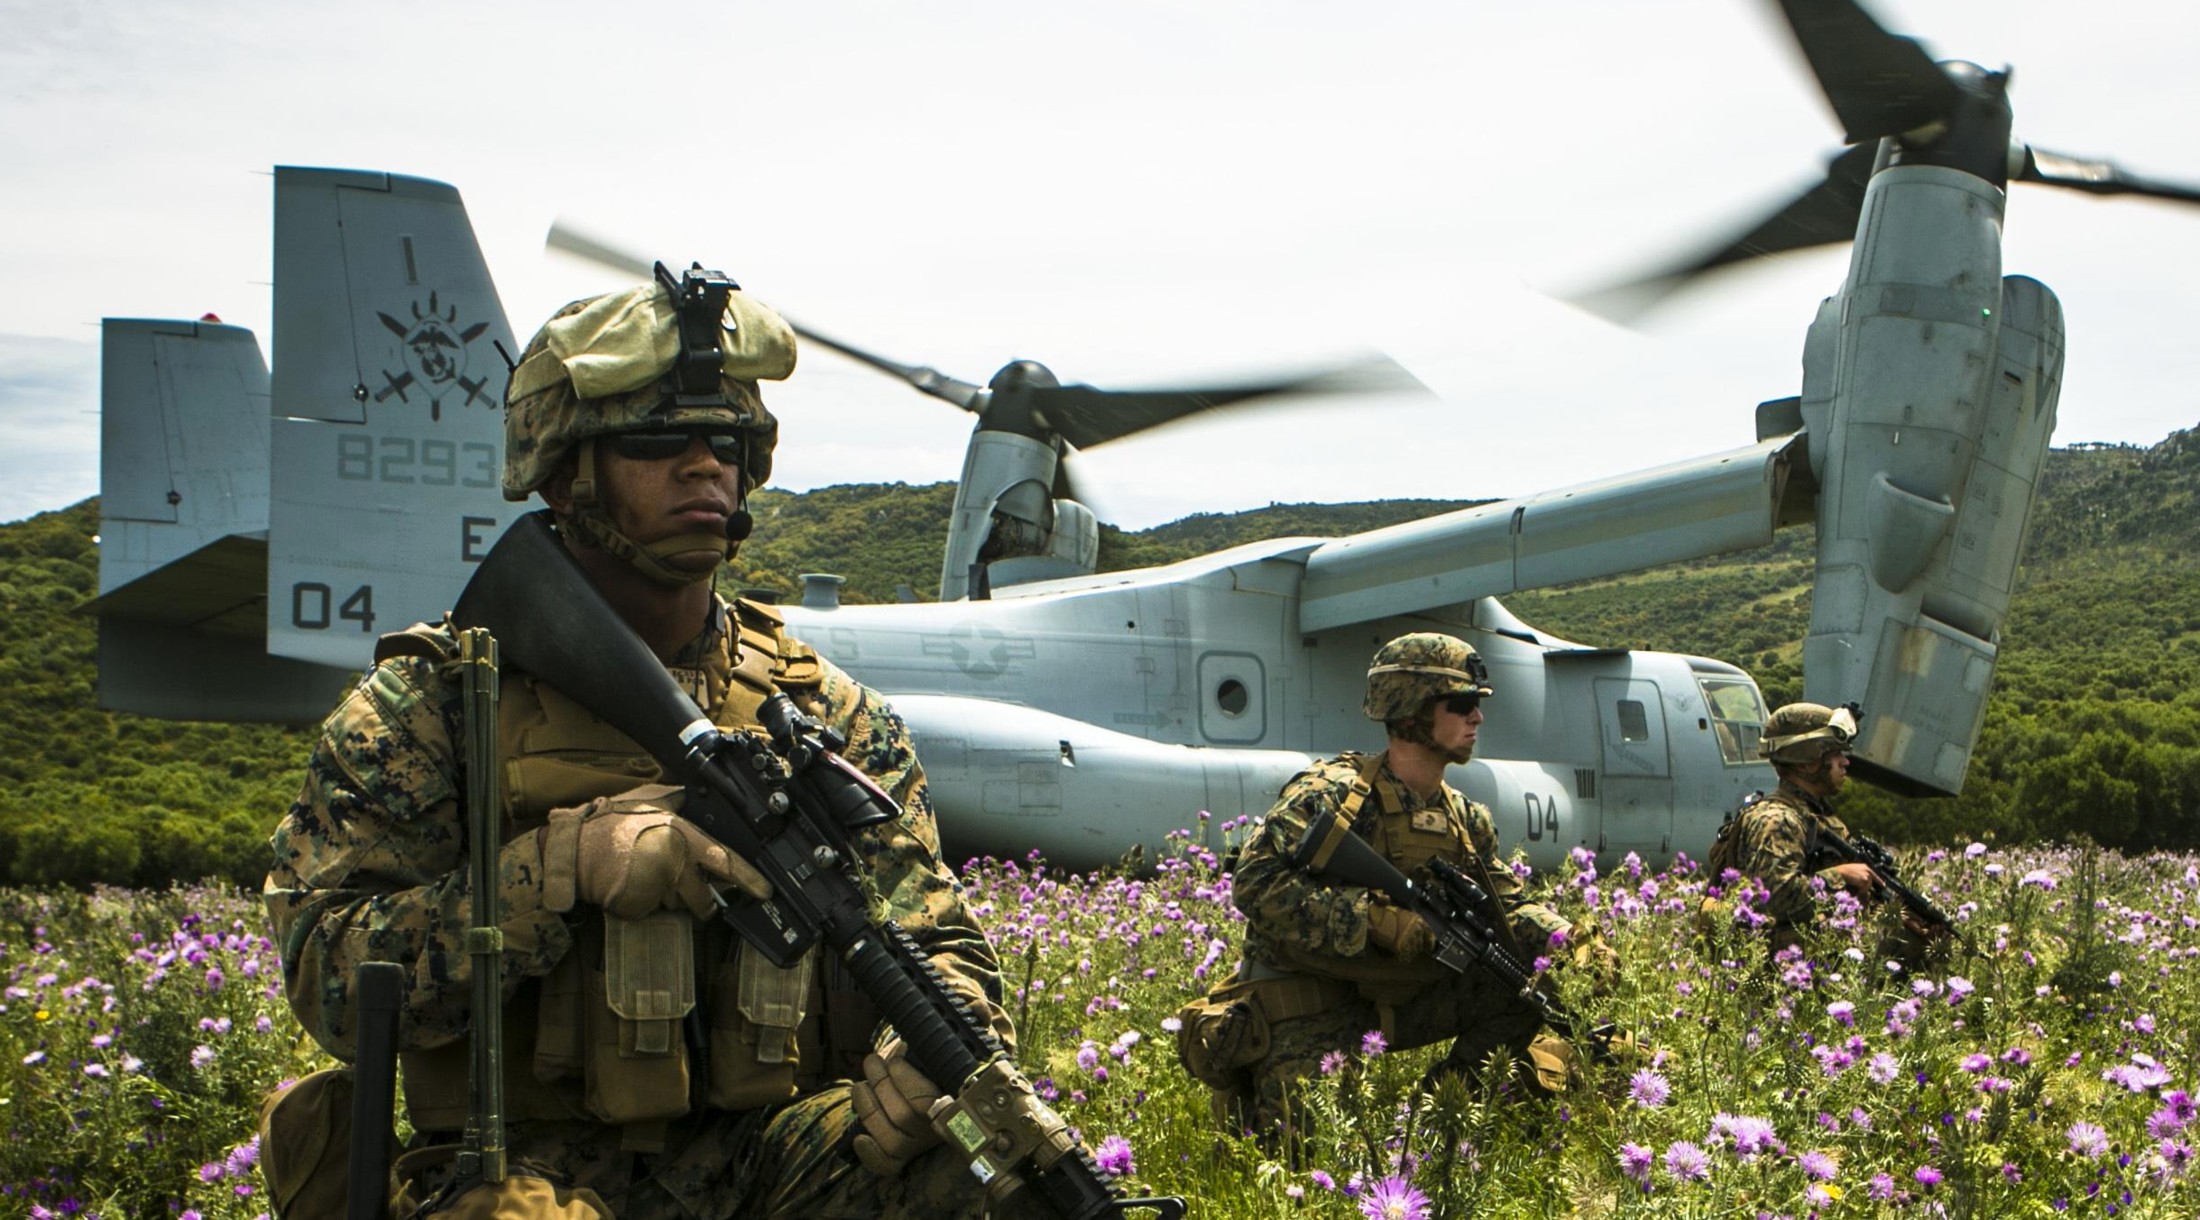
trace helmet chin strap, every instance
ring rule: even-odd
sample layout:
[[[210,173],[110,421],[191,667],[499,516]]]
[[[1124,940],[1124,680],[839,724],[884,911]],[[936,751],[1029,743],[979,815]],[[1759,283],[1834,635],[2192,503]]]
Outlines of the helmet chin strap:
[[[1470,761],[1474,750],[1471,745],[1455,748],[1446,748],[1436,742],[1433,735],[1433,711],[1425,706],[1422,711],[1410,718],[1386,723],[1386,731],[1388,735],[1399,740],[1423,747],[1443,757],[1448,764],[1458,765]]]
[[[593,437],[578,442],[578,469],[573,482],[571,520],[582,539],[620,558],[654,582],[673,589],[710,581],[721,564],[730,557],[753,527],[753,519],[744,507],[730,515],[725,533],[695,532],[676,535],[643,547],[619,531],[595,492],[596,441]],[[672,557],[706,552],[714,557],[710,564],[693,569],[667,563]]]

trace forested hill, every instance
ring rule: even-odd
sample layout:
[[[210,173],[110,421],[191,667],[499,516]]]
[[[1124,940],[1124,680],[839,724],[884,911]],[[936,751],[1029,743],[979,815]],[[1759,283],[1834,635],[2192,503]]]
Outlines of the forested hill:
[[[2089,446],[2052,452],[1984,736],[1966,796],[1948,801],[1905,801],[1853,788],[1846,804],[1862,827],[1898,840],[1990,831],[2006,838],[2090,835],[2114,846],[2200,848],[2200,434],[2185,431],[2153,447]],[[270,826],[293,794],[310,738],[304,731],[159,721],[98,711],[93,701],[93,625],[72,611],[95,593],[97,505],[91,501],[0,527],[0,803],[0,881],[110,881],[148,886],[215,873],[256,885]],[[1751,669],[1774,704],[1800,693],[1799,646],[1808,624],[1809,531],[1790,531],[1765,550],[1506,600],[1526,620],[1570,640],[1720,656]],[[795,590],[804,571],[839,572],[848,601],[892,601],[900,584],[928,597],[936,588],[952,486],[849,485],[757,497],[760,528],[724,581],[728,587]],[[1339,505],[1284,504],[1237,514],[1202,514],[1137,534],[1103,527],[1101,560],[1108,569],[1164,563],[1247,541],[1297,534],[1335,536],[1463,507],[1469,502],[1400,501]]]

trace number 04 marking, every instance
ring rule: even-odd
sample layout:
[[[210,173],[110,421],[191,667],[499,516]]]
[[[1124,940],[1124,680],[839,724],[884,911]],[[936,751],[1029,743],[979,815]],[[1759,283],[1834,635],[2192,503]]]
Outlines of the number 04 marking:
[[[1528,793],[1524,795],[1526,817],[1526,834],[1529,839],[1539,841],[1546,837],[1557,839],[1559,831],[1558,800],[1555,796],[1539,798],[1536,794]]]
[[[292,588],[291,622],[293,627],[304,630],[323,630],[332,627],[331,608],[333,593],[328,585],[317,582],[296,582]],[[372,585],[360,585],[335,608],[335,619],[358,623],[360,632],[371,632],[375,620]]]

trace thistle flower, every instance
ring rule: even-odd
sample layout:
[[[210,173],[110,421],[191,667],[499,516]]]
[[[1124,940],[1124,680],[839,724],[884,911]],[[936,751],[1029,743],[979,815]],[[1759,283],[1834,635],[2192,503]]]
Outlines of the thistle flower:
[[[1932,1165],[1926,1164],[1918,1167],[1913,1174],[1913,1179],[1923,1187],[1929,1190],[1937,1186],[1945,1179],[1941,1171]]]
[[[2088,1159],[2097,1159],[2106,1154],[2109,1147],[2107,1134],[2101,1126],[2085,1121],[2071,1123],[2065,1134],[2070,1149],[2073,1153]]]
[[[1372,1187],[1359,1202],[1359,1211],[1368,1220],[1429,1220],[1431,1199],[1403,1178],[1387,1177]]]
[[[1388,1048],[1388,1042],[1380,1030],[1370,1030],[1363,1034],[1361,1045],[1363,1055],[1370,1058],[1377,1057],[1385,1053]]]
[[[1700,1181],[1708,1178],[1710,1171],[1710,1160],[1701,1147],[1691,1142],[1679,1141],[1668,1146],[1664,1161],[1667,1172],[1678,1181]]]
[[[1642,1187],[1648,1188],[1655,1157],[1650,1149],[1630,1142],[1622,1144],[1619,1150],[1619,1162],[1622,1174]]]
[[[1134,1152],[1128,1140],[1120,1135],[1109,1135],[1103,1139],[1094,1151],[1094,1158],[1100,1169],[1112,1177],[1125,1177],[1135,1172]]]
[[[1671,1090],[1667,1079],[1653,1070],[1643,1069],[1634,1073],[1630,1082],[1630,1097],[1637,1105],[1647,1109],[1663,1107],[1670,1098]]]

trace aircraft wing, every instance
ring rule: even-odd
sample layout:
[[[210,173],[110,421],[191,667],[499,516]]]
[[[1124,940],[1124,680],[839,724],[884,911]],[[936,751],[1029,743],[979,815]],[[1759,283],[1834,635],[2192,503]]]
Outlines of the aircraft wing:
[[[1765,545],[1773,538],[1802,448],[1800,434],[1765,438],[1753,446],[1515,500],[1502,501],[1337,539],[1319,547],[1308,557],[1300,604],[1300,628],[1308,633],[1529,589],[1606,576]]]

